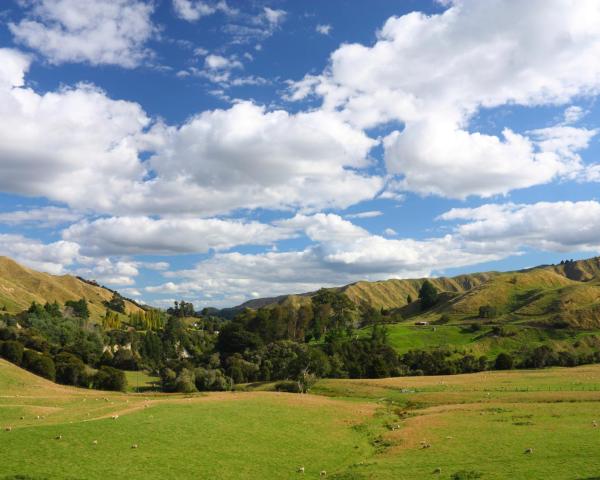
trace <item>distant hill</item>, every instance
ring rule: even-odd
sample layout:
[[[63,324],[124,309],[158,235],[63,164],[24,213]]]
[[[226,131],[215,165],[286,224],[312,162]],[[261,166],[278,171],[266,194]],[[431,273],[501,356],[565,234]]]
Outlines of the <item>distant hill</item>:
[[[36,271],[23,266],[9,258],[0,256],[0,308],[5,307],[9,313],[16,313],[25,309],[34,301],[43,304],[56,301],[62,305],[68,300],[77,300],[84,298],[88,301],[88,305],[92,319],[98,319],[106,310],[103,302],[111,299],[114,291],[70,275],[57,276]],[[138,311],[142,308],[130,301],[126,300],[126,313]]]
[[[332,289],[343,292],[357,305],[365,303],[377,308],[398,310],[404,318],[418,318],[433,321],[445,313],[455,321],[469,321],[478,318],[480,306],[490,306],[495,309],[497,321],[528,321],[544,324],[564,323],[574,327],[589,328],[600,328],[600,256],[588,259],[562,262],[557,265],[545,265],[513,272],[486,272],[428,279],[442,295],[437,305],[427,312],[421,312],[417,300],[419,291],[425,279],[394,279],[374,282],[362,281]],[[299,295],[290,295],[252,300],[233,308],[225,310],[229,317],[246,308],[255,309],[279,304],[297,307],[310,301],[314,291]],[[407,300],[410,295],[414,302],[409,305]]]

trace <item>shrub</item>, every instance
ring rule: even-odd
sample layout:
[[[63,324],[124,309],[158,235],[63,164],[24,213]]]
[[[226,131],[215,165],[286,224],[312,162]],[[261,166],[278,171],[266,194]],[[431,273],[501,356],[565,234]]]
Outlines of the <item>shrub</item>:
[[[480,472],[474,471],[461,470],[452,474],[450,478],[452,480],[473,480],[478,479],[482,477],[482,475]]]
[[[93,379],[93,384],[94,388],[102,390],[121,391],[125,391],[127,385],[127,381],[124,372],[120,370],[107,366],[102,366],[94,376]]]
[[[497,315],[497,311],[496,307],[489,305],[479,306],[479,316],[480,318],[489,319],[495,318]]]
[[[23,356],[24,348],[22,344],[14,340],[10,340],[3,343],[2,348],[2,357],[12,363],[17,365],[21,365]]]
[[[85,319],[89,319],[89,311],[86,300],[83,298],[77,301],[69,300],[65,302],[65,306],[72,309],[74,315],[80,318]]]
[[[56,379],[59,383],[77,386],[88,386],[89,380],[85,365],[78,357],[66,352],[62,352],[56,356],[55,360],[56,372]]]
[[[25,350],[23,356],[22,366],[34,374],[41,376],[52,381],[55,381],[56,375],[55,363],[50,356],[36,352],[32,350]]]
[[[298,382],[286,380],[284,381],[280,381],[275,384],[275,390],[280,392],[297,393],[301,393],[301,389],[299,384],[298,383]]]
[[[502,352],[496,358],[494,365],[494,369],[499,370],[509,370],[513,368],[514,364],[513,358],[509,354]]]
[[[197,391],[195,384],[195,379],[194,374],[191,370],[183,368],[177,376],[175,382],[175,391],[181,393],[192,393]]]

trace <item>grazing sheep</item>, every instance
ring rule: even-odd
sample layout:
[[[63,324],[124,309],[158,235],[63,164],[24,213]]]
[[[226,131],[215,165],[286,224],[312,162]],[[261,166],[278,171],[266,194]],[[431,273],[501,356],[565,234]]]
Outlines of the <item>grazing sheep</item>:
[[[324,470],[323,470],[320,472],[320,476],[325,477],[327,474],[328,473]]]
[[[133,449],[137,449],[138,447],[138,445],[136,444],[134,444],[130,447]]]
[[[305,468],[306,467],[302,466],[298,468],[297,472],[300,473],[304,474],[305,472]]]
[[[119,415],[113,415],[111,418],[114,420],[118,419],[119,417]]]
[[[433,472],[435,474],[439,474],[437,475],[441,474],[442,470],[441,467],[436,467],[438,468],[435,468]]]
[[[421,448],[424,449],[426,449],[431,448],[431,444],[427,443],[423,443]]]
[[[61,440],[62,439],[62,435],[59,435],[54,438],[57,440]]]
[[[97,439],[96,441],[95,439],[92,443],[94,444],[92,445],[97,445],[98,443]]]
[[[36,416],[36,420],[40,420],[41,417],[38,415]]]
[[[532,454],[534,450],[532,449],[534,448],[527,448],[524,453],[527,454]]]
[[[5,428],[6,433],[7,432],[11,432],[12,431],[12,427],[9,426]]]
[[[592,422],[592,426],[595,428],[599,427],[598,426],[598,424],[596,420],[593,420]]]

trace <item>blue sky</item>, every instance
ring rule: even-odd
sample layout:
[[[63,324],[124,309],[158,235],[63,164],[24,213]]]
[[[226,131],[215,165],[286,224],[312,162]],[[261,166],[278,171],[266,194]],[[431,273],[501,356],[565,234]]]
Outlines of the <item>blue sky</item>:
[[[251,298],[299,292],[356,281],[513,269],[595,255],[600,248],[600,204],[596,196],[600,173],[598,133],[600,110],[595,99],[600,91],[600,6],[595,2],[556,0],[478,2],[474,0],[392,2],[388,1],[8,0],[0,8],[0,254],[53,274],[77,274],[116,288],[136,299],[163,307],[179,297],[201,306],[230,306]]]

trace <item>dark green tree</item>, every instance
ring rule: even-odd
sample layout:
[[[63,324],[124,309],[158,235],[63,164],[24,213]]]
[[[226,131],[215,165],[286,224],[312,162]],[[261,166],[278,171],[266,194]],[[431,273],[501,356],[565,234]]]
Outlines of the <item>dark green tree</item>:
[[[437,303],[438,297],[438,292],[436,288],[429,280],[425,280],[422,285],[419,292],[419,297],[421,308],[422,310],[426,310],[432,307]]]

